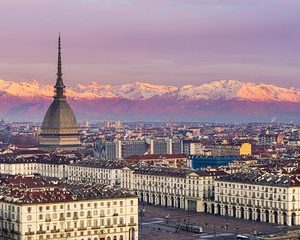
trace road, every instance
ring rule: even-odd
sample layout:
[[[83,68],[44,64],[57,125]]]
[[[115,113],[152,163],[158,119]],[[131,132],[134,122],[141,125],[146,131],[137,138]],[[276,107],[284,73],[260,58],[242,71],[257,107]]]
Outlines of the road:
[[[235,239],[236,234],[252,234],[254,233],[271,234],[279,233],[284,231],[291,230],[300,229],[300,226],[290,227],[266,223],[251,221],[216,215],[203,213],[189,212],[179,209],[157,206],[140,204],[139,208],[142,213],[139,218],[140,225],[139,232],[139,239],[152,240],[164,240],[175,239],[179,240],[198,239],[225,239]],[[203,228],[203,233],[199,234],[183,231],[176,233],[176,225],[178,221],[192,223]]]

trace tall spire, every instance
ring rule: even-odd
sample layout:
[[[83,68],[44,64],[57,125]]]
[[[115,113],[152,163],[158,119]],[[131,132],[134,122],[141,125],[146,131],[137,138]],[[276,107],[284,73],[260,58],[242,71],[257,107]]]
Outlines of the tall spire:
[[[58,42],[58,55],[57,72],[57,78],[56,83],[54,87],[55,89],[55,94],[54,98],[65,98],[64,93],[65,84],[64,86],[62,75],[63,75],[62,70],[61,50],[61,37],[59,33]]]

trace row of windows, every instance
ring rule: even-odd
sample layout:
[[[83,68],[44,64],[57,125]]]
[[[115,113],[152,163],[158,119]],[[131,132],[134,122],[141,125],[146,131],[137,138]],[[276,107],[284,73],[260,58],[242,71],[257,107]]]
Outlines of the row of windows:
[[[259,190],[263,191],[268,192],[268,191],[276,193],[278,189],[279,192],[286,193],[286,189],[285,188],[281,189],[283,188],[272,187],[260,186],[247,185],[241,184],[221,183],[217,183],[217,187],[225,187],[225,188],[229,187],[236,188],[254,190]],[[294,194],[295,193],[295,189],[293,189]]]
[[[114,201],[112,202],[106,202],[95,203],[90,203],[82,204],[84,203],[78,204],[73,204],[73,207],[71,204],[67,204],[66,207],[67,211],[68,210],[79,208],[81,209],[90,208],[98,208],[99,206],[102,207],[106,205],[108,207],[113,206],[120,206],[122,207],[124,203],[123,201]],[[59,209],[64,209],[64,205],[60,204],[62,205],[53,205],[52,207],[48,205],[49,206],[39,206],[38,209],[39,212],[48,211],[56,211]],[[32,212],[32,207],[27,207],[27,212],[30,213]],[[130,205],[134,205],[134,200],[130,200]]]
[[[98,210],[90,211],[80,211],[78,215],[78,212],[73,212],[73,217],[76,218],[77,218],[79,214],[80,217],[84,217],[86,215],[87,218],[92,217],[105,217],[105,210],[103,209],[99,211]],[[70,212],[65,213],[61,213],[58,215],[57,213],[53,213],[51,218],[51,214],[47,213],[48,214],[40,214],[38,215],[38,219],[41,220],[46,219],[46,221],[51,219],[55,220],[59,217],[59,219],[64,219],[66,215],[67,219],[68,218],[72,217],[72,213]],[[118,214],[117,210],[115,209],[113,209],[112,214],[115,216],[119,215]],[[32,220],[32,215],[27,215],[27,220],[30,221]],[[111,209],[107,209],[106,212],[108,215],[111,214]],[[132,212],[133,214],[134,209],[132,206],[130,209],[131,214]],[[123,208],[120,208],[120,214],[124,213],[123,212]]]
[[[110,226],[120,224],[118,225],[123,225],[125,224],[123,216],[118,219],[119,218],[109,218],[105,220],[103,219],[98,220],[98,219],[93,220],[89,220],[83,221],[85,220],[75,221],[71,222],[69,221],[65,223],[55,224],[57,223],[52,224],[52,227],[50,227],[50,224],[39,224],[38,231],[48,231],[64,229],[72,229],[76,228],[81,229],[89,227],[97,227]],[[28,223],[27,228],[27,232],[31,232],[32,230],[32,225]],[[133,216],[131,216],[129,222],[130,220],[129,224],[135,224],[135,220]]]

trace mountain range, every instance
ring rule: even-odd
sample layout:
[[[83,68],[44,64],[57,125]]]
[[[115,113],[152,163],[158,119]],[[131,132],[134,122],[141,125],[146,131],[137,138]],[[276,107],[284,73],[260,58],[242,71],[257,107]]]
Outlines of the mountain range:
[[[126,121],[194,121],[232,122],[267,121],[292,121],[297,122],[300,118],[300,89],[279,87],[274,85],[233,80],[221,80],[199,85],[186,85],[179,87],[138,82],[119,85],[102,85],[96,82],[88,84],[79,84],[67,87],[66,95],[79,120],[88,119],[93,120],[116,119]],[[41,121],[53,97],[53,85],[41,85],[38,81],[26,82],[17,82],[0,80],[0,117],[12,121]]]

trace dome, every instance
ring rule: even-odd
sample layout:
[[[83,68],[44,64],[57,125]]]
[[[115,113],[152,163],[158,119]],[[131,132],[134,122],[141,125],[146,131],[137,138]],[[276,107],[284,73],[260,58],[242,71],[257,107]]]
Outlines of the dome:
[[[66,100],[65,91],[65,86],[63,82],[62,74],[61,49],[61,43],[59,35],[58,44],[58,57],[57,76],[56,83],[54,87],[54,99],[47,111],[43,120],[41,129],[41,133],[39,137],[39,142],[40,146],[46,147],[76,146],[80,146],[80,136],[79,136],[77,123],[75,115],[72,109]]]
[[[55,99],[49,107],[44,118],[42,125],[42,130],[45,134],[47,132],[51,132],[53,133],[57,131],[67,133],[67,129],[68,130],[72,131],[70,133],[78,129],[76,118],[74,113],[70,106],[66,100],[67,99]]]

